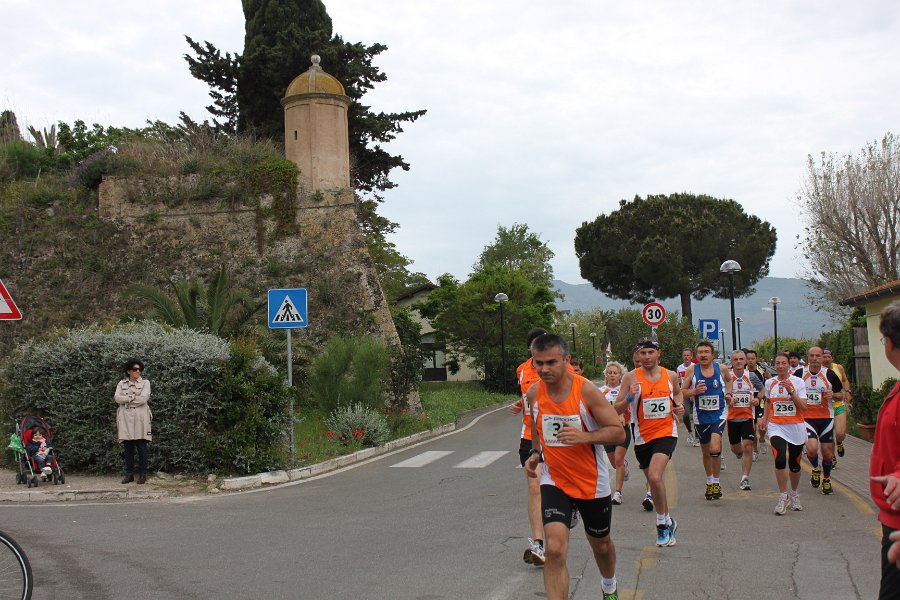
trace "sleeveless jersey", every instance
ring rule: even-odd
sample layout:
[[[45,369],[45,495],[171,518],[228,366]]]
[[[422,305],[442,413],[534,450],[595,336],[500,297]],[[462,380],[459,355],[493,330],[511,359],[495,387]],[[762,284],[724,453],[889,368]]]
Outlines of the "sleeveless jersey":
[[[850,383],[845,371],[842,365],[833,362],[830,368],[839,378],[844,386],[844,389],[849,391],[849,387]],[[844,400],[833,400],[833,408],[840,408],[844,406]]]
[[[740,377],[731,372],[733,380],[733,404],[728,410],[728,420],[732,421],[749,419],[753,418],[754,407],[750,403],[755,394],[755,390],[750,380],[749,372],[745,370]]]
[[[776,377],[767,380],[764,393],[772,404],[769,415],[771,423],[780,424],[801,424],[805,424],[804,417],[798,409],[784,385]],[[791,375],[789,379],[793,385],[798,395],[804,396],[806,394],[805,385],[801,379]]]
[[[660,366],[660,377],[658,381],[652,382],[645,376],[643,368],[638,368],[634,371],[637,382],[641,388],[639,395],[631,400],[632,405],[631,410],[632,417],[631,421],[634,425],[635,444],[640,445],[662,437],[677,437],[677,421],[673,412],[673,387],[669,378],[669,371]]]
[[[574,374],[571,392],[562,403],[555,403],[550,397],[545,382],[539,381],[534,410],[536,427],[541,442],[544,458],[544,463],[540,485],[554,485],[571,498],[590,499],[605,497],[611,494],[603,446],[591,444],[566,445],[555,438],[565,422],[584,431],[596,431],[599,427],[583,401],[583,386],[586,381],[583,377]]]
[[[532,438],[532,431],[531,427],[532,417],[532,412],[527,402],[526,394],[529,388],[540,379],[530,357],[516,369],[517,376],[522,395],[523,405],[523,422],[522,431],[520,436],[522,439],[530,441]]]
[[[804,382],[806,389],[807,409],[803,416],[805,419],[834,418],[834,409],[831,401],[826,398],[826,392],[832,390],[832,385],[828,378],[828,369],[822,366],[817,374],[810,372],[809,367],[804,367],[801,378]]]
[[[615,386],[614,388],[606,385],[602,385],[598,387],[610,403],[612,406],[616,403],[621,386]],[[626,405],[626,409],[622,416],[627,424],[630,422],[631,416],[630,405]]]
[[[699,364],[695,366],[691,385],[693,389],[702,380],[706,385],[706,391],[694,397],[694,405],[693,409],[695,421],[701,425],[716,424],[726,419],[727,407],[725,399],[725,382],[718,363],[713,361],[713,374],[709,377],[704,377]]]
[[[682,363],[676,367],[676,374],[678,375],[679,385],[680,386],[682,385],[686,374],[687,368],[691,366],[691,365],[686,366]]]

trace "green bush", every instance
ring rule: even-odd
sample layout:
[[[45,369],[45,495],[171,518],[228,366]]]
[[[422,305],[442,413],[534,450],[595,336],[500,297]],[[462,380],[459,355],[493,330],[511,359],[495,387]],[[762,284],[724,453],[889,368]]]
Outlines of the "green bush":
[[[376,338],[346,338],[334,335],[329,341],[323,353],[316,359],[311,370],[308,383],[308,390],[313,400],[326,414],[330,414],[340,406],[349,406],[357,403],[376,410],[382,410],[386,400],[385,394],[389,376],[390,360],[388,351]]]
[[[390,404],[394,407],[402,407],[406,405],[409,394],[416,390],[422,379],[424,363],[428,355],[421,345],[421,326],[412,317],[409,309],[401,308],[393,308],[391,312],[394,323],[400,339],[400,345],[391,348],[391,358],[389,388]]]
[[[329,436],[345,445],[351,445],[358,444],[364,447],[375,447],[383,444],[389,434],[389,429],[384,417],[374,410],[359,403],[346,406],[339,406],[326,421]]]
[[[0,161],[4,166],[4,171],[16,179],[29,178],[35,178],[45,165],[47,157],[45,151],[30,143],[23,141],[13,141],[0,146]]]
[[[241,347],[232,347],[223,339],[189,330],[174,330],[148,321],[110,328],[91,327],[64,331],[46,339],[29,341],[18,347],[0,372],[4,385],[0,395],[0,409],[6,414],[40,414],[54,429],[54,441],[64,468],[103,473],[121,469],[121,452],[116,433],[116,407],[113,397],[116,384],[124,376],[121,367],[125,360],[135,357],[146,363],[145,375],[152,384],[153,439],[149,457],[151,469],[205,472],[210,468],[250,473],[274,465],[284,447],[284,434],[288,416],[288,396],[271,365]]]

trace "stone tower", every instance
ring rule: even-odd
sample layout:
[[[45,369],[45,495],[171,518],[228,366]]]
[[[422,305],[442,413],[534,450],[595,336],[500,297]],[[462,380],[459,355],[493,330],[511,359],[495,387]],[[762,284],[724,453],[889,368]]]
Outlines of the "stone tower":
[[[301,187],[307,190],[322,192],[332,192],[330,200],[335,201],[341,190],[350,190],[348,123],[347,110],[351,101],[339,80],[321,70],[319,56],[313,54],[311,67],[292,81],[288,87],[282,102],[285,114],[285,157],[296,164],[300,171]]]

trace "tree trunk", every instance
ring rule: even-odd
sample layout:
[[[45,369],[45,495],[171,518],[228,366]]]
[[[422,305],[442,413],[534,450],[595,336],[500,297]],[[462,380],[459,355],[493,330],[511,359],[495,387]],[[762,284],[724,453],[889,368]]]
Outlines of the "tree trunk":
[[[692,322],[691,297],[691,291],[684,291],[680,293],[681,306],[681,310],[682,318]]]

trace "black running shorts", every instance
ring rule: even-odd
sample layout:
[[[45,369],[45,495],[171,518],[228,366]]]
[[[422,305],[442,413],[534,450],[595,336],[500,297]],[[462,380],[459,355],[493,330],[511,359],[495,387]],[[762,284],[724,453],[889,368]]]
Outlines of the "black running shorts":
[[[611,496],[593,499],[583,499],[571,498],[557,487],[550,485],[540,485],[541,497],[542,519],[544,525],[553,522],[559,522],[568,527],[571,522],[573,509],[577,508],[581,516],[586,534],[592,537],[599,538],[607,537],[610,533],[612,512]]]
[[[661,437],[653,440],[644,444],[635,445],[634,452],[639,464],[639,468],[643,470],[649,467],[653,454],[666,454],[670,459],[673,454],[677,443],[677,437]]]

